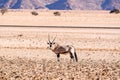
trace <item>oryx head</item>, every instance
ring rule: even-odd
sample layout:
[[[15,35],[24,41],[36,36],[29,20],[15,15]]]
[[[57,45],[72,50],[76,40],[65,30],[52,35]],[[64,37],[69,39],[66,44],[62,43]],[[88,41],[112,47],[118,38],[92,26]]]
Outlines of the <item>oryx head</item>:
[[[51,42],[50,39],[50,35],[48,35],[48,40],[47,44],[48,44],[50,49],[54,49],[55,42],[56,36]]]

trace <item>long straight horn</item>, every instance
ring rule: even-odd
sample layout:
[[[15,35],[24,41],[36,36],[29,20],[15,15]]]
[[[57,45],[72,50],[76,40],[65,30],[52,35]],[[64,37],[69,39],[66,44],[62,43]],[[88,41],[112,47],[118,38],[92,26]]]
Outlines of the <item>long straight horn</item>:
[[[58,35],[56,35],[52,42],[52,44],[55,40],[57,36]]]
[[[48,40],[50,44],[50,35],[48,33]]]

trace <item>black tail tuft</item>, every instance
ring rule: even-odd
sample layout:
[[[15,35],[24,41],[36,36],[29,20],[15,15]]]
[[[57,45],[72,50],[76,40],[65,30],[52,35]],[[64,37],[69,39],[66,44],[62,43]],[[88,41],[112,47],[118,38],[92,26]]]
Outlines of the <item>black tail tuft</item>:
[[[74,52],[76,62],[78,62],[78,58],[76,52]]]

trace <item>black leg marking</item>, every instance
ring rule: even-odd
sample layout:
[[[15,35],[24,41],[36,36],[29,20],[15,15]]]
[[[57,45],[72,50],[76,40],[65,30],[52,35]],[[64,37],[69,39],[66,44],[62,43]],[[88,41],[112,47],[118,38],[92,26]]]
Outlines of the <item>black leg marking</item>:
[[[72,53],[70,51],[70,58],[73,59],[74,59],[74,57]]]
[[[72,52],[70,52],[70,59],[71,57],[70,62],[74,62],[74,54],[73,56]]]
[[[57,60],[60,61],[60,60],[59,57],[60,59],[60,54],[58,52],[57,56]]]
[[[78,62],[78,58],[76,52],[74,53],[76,62]]]

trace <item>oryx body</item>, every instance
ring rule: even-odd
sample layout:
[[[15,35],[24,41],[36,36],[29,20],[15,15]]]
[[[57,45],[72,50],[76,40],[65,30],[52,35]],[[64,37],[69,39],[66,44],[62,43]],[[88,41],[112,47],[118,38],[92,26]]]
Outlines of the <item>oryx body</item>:
[[[65,54],[69,53],[70,54],[70,58],[73,59],[75,58],[76,62],[78,61],[77,55],[75,49],[72,45],[60,45],[54,42],[56,37],[54,39],[51,43],[50,38],[48,35],[48,39],[49,43],[48,41],[49,47],[57,56],[58,61],[59,61],[60,55],[61,54]]]

